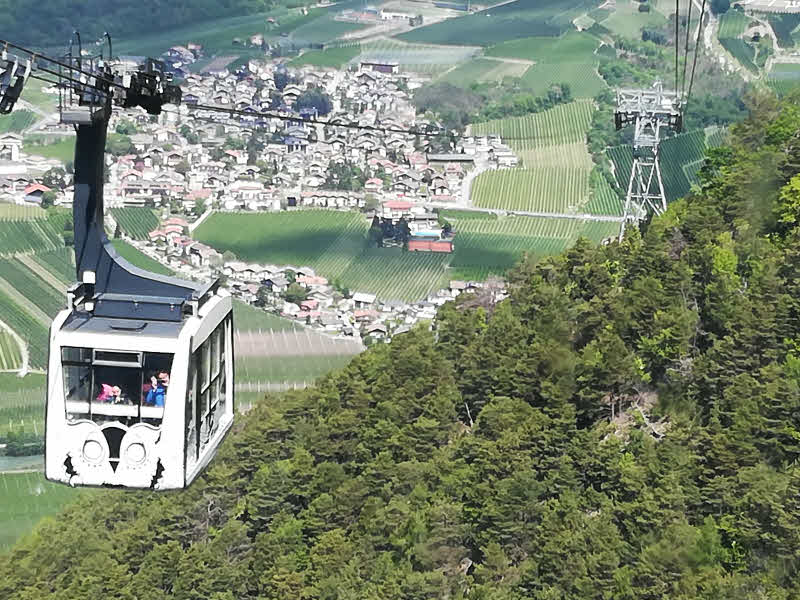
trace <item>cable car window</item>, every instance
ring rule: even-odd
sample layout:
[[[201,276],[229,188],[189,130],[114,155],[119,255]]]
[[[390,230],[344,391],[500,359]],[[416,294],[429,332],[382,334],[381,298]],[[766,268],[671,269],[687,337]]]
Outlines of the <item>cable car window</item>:
[[[218,327],[209,338],[211,345],[211,377],[214,378],[218,376],[219,372],[220,348],[220,336],[221,330],[225,327]]]
[[[120,421],[129,425],[143,420],[157,425],[162,417],[168,388],[173,355],[164,353],[124,352],[86,348],[64,347],[62,351],[62,365],[64,377],[67,419],[87,418],[97,422]]]
[[[209,337],[202,345],[200,350],[201,352],[200,362],[201,386],[204,390],[209,385],[210,379],[210,360],[211,356],[210,347],[210,340],[212,336]]]
[[[185,406],[186,438],[186,451],[187,467],[193,467],[197,459],[198,444],[197,433],[196,388],[196,354],[190,357],[189,374],[187,384],[187,394]]]

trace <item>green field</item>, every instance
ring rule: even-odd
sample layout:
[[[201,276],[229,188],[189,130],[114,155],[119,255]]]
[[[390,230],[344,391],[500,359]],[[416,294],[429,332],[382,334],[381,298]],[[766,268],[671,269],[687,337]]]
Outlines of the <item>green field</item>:
[[[64,247],[63,236],[63,229],[59,229],[57,220],[48,218],[38,218],[26,220],[0,220],[0,255],[6,255],[21,252],[30,252],[42,250],[53,250]]]
[[[23,205],[0,203],[0,221],[21,220],[26,220],[38,218],[43,218],[47,216],[46,211],[40,207],[29,205]]]
[[[718,39],[729,38],[738,38],[745,32],[749,24],[752,20],[739,10],[730,10],[719,16],[720,28],[719,26]]]
[[[619,223],[588,222],[572,219],[518,217],[452,219],[456,233],[456,249],[450,270],[452,279],[482,279],[491,273],[501,274],[516,263],[524,252],[533,257],[559,253],[572,245],[581,235],[597,242],[619,233]]]
[[[476,44],[486,46],[509,40],[533,35],[546,36],[557,36],[573,27],[571,21],[597,4],[586,0],[518,0],[513,2],[412,30],[396,37],[405,41],[420,43],[447,44]]]
[[[42,433],[44,428],[44,420],[46,388],[46,379],[44,375],[35,373],[28,373],[24,378],[12,373],[0,373],[0,433],[11,431],[24,431],[36,433]]]
[[[21,353],[19,345],[14,337],[4,330],[0,330],[0,370],[7,370],[18,369],[21,365]]]
[[[355,58],[361,51],[359,45],[354,44],[350,46],[343,46],[322,50],[313,50],[305,52],[301,55],[293,59],[289,63],[290,66],[297,66],[308,65],[323,68],[340,68],[345,64]]]
[[[544,112],[520,117],[512,117],[473,124],[470,130],[473,135],[498,134],[517,149],[527,149],[585,141],[593,110],[592,101],[578,101],[568,104],[560,105]]]
[[[691,165],[699,169],[702,165],[706,149],[721,144],[724,140],[723,135],[717,129],[709,129],[709,131],[699,130],[678,135],[662,142],[660,146],[660,163],[667,201],[671,202],[688,194],[695,179],[696,170],[693,171],[685,167]],[[632,163],[632,148],[628,146],[618,146],[607,150],[608,158],[613,162],[618,183],[623,189],[627,189]]]
[[[652,10],[648,12],[639,12],[639,2],[632,0],[617,0],[616,9],[604,20],[600,21],[601,25],[610,30],[614,33],[629,38],[640,39],[641,28],[659,28],[668,24],[667,18],[662,13]],[[670,12],[674,12],[674,3]]]
[[[545,94],[552,84],[568,83],[574,98],[592,98],[607,87],[597,71],[598,58],[594,53],[600,42],[593,36],[583,32],[571,31],[559,37],[529,37],[506,42],[487,49],[486,55],[530,60],[537,63],[526,71],[522,83],[537,95]]]
[[[327,13],[314,19],[307,23],[301,25],[292,31],[292,39],[297,42],[302,44],[319,43],[325,43],[336,39],[345,34],[361,30],[367,27],[362,24],[340,21],[333,19],[332,13]]]
[[[800,83],[800,63],[773,63],[771,70],[768,75],[768,84],[780,94],[785,94],[797,87]]]
[[[0,551],[6,551],[22,536],[29,532],[43,517],[54,515],[66,504],[77,498],[84,491],[73,489],[68,486],[47,482],[42,473],[0,473],[0,496],[4,499],[0,504]]]
[[[54,317],[56,313],[64,308],[65,303],[62,290],[58,290],[34,273],[17,259],[9,258],[0,260],[0,277],[27,298],[29,302],[39,308],[50,317]],[[17,331],[21,334],[25,333]]]
[[[19,108],[7,115],[0,115],[0,133],[14,132],[18,133],[23,131],[35,123],[37,119],[37,115],[31,111],[23,108]]]
[[[234,299],[233,303],[234,313],[234,324],[237,331],[295,331],[301,328],[301,326],[290,320],[268,313],[261,309],[252,306],[242,301]]]
[[[359,61],[393,61],[398,63],[403,70],[423,71],[429,73],[433,73],[448,69],[453,65],[469,59],[476,53],[477,47],[453,47],[429,45],[406,43],[391,39],[383,39],[377,41],[361,44],[361,52],[353,62]]]
[[[111,214],[117,222],[122,232],[134,239],[141,240],[148,240],[150,232],[158,228],[159,221],[154,211],[149,208],[143,207],[119,207],[111,209]]]
[[[46,158],[51,158],[59,160],[63,163],[71,162],[74,160],[75,140],[73,136],[59,136],[55,141],[50,138],[36,137],[31,136],[24,141],[22,149],[25,153]]]
[[[119,239],[114,239],[111,243],[120,256],[135,266],[156,273],[166,275],[173,275],[172,271],[163,265],[143,253],[123,240]]]
[[[478,176],[473,183],[472,196],[475,205],[484,208],[508,210],[555,213],[576,212],[588,196],[589,169],[577,167],[534,167],[488,171]]]
[[[619,216],[623,214],[623,203],[616,191],[603,176],[595,176],[596,181],[590,192],[590,198],[583,208],[583,212],[589,214]],[[627,188],[627,181],[624,186]]]
[[[522,77],[529,68],[530,65],[482,58],[475,58],[459,65],[442,76],[440,80],[461,87],[468,87],[474,83],[502,81],[504,77]]]
[[[74,282],[76,278],[74,252],[73,248],[64,248],[47,252],[37,252],[33,257],[33,259],[55,277],[66,284],[70,284]]]
[[[196,237],[220,250],[231,250],[244,260],[262,263],[312,266],[320,274],[353,290],[376,293],[381,300],[397,299],[413,301],[445,286],[449,280],[462,276],[479,279],[490,273],[500,273],[516,262],[525,251],[538,255],[558,252],[570,245],[582,232],[596,241],[613,234],[619,229],[616,223],[600,224],[600,230],[595,230],[596,224],[568,219],[506,218],[447,210],[444,217],[458,223],[454,254],[449,255],[423,252],[405,252],[399,248],[366,248],[367,221],[357,214],[318,210],[271,214],[244,214],[218,213],[211,216],[196,232]]]
[[[237,381],[241,382],[250,381],[254,382],[285,383],[304,382],[310,384],[319,377],[348,364],[353,358],[352,354],[290,356],[268,357],[251,357],[236,359],[236,373]]]
[[[596,38],[586,33],[574,31],[570,31],[559,37],[526,37],[509,41],[492,46],[486,50],[486,54],[490,56],[516,58],[530,60],[540,63],[559,63],[584,62],[590,60],[599,43]]]
[[[562,105],[541,113],[502,119],[473,125],[471,132],[478,135],[496,133],[509,143],[522,161],[522,168],[488,171],[479,175],[473,183],[472,198],[476,206],[495,209],[555,213],[575,213],[589,198],[589,175],[593,165],[584,141],[591,122],[593,107],[591,101],[580,101]]]
[[[41,369],[46,368],[48,352],[48,326],[33,316],[3,290],[0,290],[0,318],[16,332],[27,342],[30,355],[31,367]]]

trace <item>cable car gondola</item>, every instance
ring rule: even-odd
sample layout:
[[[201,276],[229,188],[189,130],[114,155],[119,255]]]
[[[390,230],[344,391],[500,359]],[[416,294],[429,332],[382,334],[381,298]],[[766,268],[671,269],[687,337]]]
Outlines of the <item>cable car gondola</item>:
[[[139,106],[152,114],[160,114],[163,103],[180,101],[180,88],[170,84],[161,64],[153,60],[126,72],[102,58],[73,55],[71,50],[61,62],[36,56],[58,66],[58,73],[39,64],[38,70],[59,76],[61,122],[74,125],[77,133],[74,166],[74,239],[77,282],[67,290],[67,307],[56,316],[50,329],[45,440],[45,478],[75,486],[101,486],[163,490],[185,488],[203,471],[234,421],[233,336],[232,300],[216,281],[205,285],[147,272],[129,263],[116,252],[103,230],[104,150],[112,103],[126,107]],[[16,101],[20,86],[12,77],[0,78],[0,100]],[[5,67],[17,73],[16,63]]]

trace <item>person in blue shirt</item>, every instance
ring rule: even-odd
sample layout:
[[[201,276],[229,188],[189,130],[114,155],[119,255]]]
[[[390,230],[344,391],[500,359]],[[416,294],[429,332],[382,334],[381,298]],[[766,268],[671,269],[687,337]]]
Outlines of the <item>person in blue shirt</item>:
[[[145,399],[145,404],[158,407],[164,407],[166,394],[169,383],[169,374],[164,371],[160,371],[157,376],[151,376],[151,387]]]

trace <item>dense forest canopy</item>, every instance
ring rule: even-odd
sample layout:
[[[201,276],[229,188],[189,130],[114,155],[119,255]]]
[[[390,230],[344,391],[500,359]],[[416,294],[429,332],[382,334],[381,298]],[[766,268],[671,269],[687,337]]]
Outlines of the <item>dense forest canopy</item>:
[[[66,45],[73,31],[79,29],[85,41],[92,41],[108,30],[114,38],[126,38],[187,25],[199,21],[264,12],[282,3],[277,0],[172,0],[168,2],[157,0],[49,0],[42,2],[32,2],[28,0],[0,0],[0,29],[3,38],[13,38],[13,42],[38,46],[54,44],[58,46]]]
[[[186,492],[171,494],[105,492],[88,495],[57,518],[46,520],[0,561],[0,598],[214,599],[467,598],[476,600],[567,599],[793,599],[800,594],[800,98],[749,97],[750,117],[733,129],[729,146],[712,151],[701,176],[701,187],[623,242],[597,247],[583,240],[560,256],[522,262],[510,276],[511,297],[494,306],[479,294],[442,307],[434,333],[420,328],[371,349],[311,389],[269,397],[242,420],[206,474]]]

